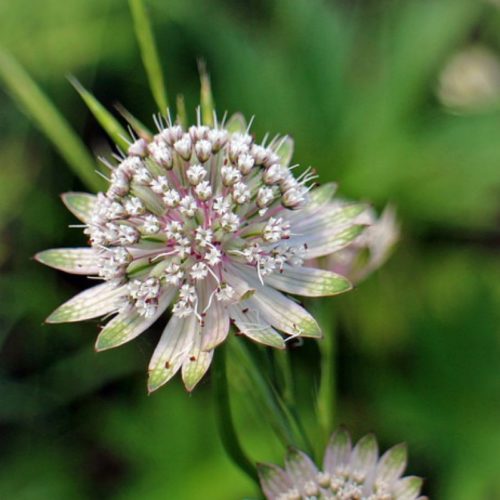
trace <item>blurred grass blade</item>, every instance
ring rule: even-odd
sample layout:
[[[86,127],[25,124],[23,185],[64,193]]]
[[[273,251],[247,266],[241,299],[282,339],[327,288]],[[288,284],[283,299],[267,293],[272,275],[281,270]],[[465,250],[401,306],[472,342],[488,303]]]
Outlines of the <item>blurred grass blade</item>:
[[[149,141],[153,139],[153,135],[149,128],[146,126],[139,120],[135,117],[121,104],[118,104],[115,106],[117,110],[129,124],[139,137]]]
[[[200,93],[200,97],[202,120],[203,124],[209,126],[214,126],[214,103],[212,91],[211,86],[210,78],[206,69],[206,65],[204,61],[200,60],[198,64],[200,76],[201,88]]]
[[[53,144],[77,176],[90,188],[94,190],[102,190],[105,182],[95,173],[96,167],[94,160],[82,142],[71,128],[66,120],[13,56],[0,47],[0,78],[9,91],[20,103],[29,117],[48,138]]]
[[[105,107],[88,91],[84,87],[75,77],[69,76],[68,78],[70,82],[80,95],[87,106],[93,115],[112,140],[126,153],[130,145],[129,144],[126,139],[129,134]]]
[[[187,125],[188,123],[187,118],[187,114],[184,97],[182,94],[178,94],[176,98],[176,102],[177,116],[176,120],[183,128],[187,129]]]
[[[129,0],[130,7],[134,23],[136,35],[140,48],[142,58],[146,71],[153,96],[161,113],[165,114],[168,107],[168,103],[162,70],[153,33],[148,15],[144,6],[143,0]]]

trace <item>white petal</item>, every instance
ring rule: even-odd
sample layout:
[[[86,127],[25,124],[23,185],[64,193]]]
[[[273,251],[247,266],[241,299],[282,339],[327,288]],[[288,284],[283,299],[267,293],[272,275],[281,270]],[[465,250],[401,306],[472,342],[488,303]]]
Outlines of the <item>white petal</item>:
[[[88,193],[74,192],[70,192],[62,194],[62,199],[66,207],[81,221],[85,223],[89,222],[97,197],[94,195]]]
[[[90,248],[64,248],[60,249],[50,249],[37,253],[34,258],[39,262],[53,268],[61,270],[68,273],[86,275],[94,275],[98,274],[97,258],[94,249]]]
[[[275,500],[281,495],[289,491],[293,486],[292,482],[284,470],[272,464],[257,464],[257,469],[262,489],[268,500]]]
[[[409,476],[397,481],[393,489],[394,497],[400,500],[413,500],[417,499],[421,489],[422,483],[423,482],[421,478],[413,476]],[[425,497],[418,497],[423,499]]]
[[[303,490],[304,485],[308,482],[312,482],[316,483],[316,478],[318,471],[315,465],[312,461],[306,454],[299,450],[293,448],[288,451],[285,463],[286,465],[286,471],[288,475],[292,480],[295,486],[301,490]]]
[[[230,308],[229,312],[231,317],[234,321],[239,331],[251,339],[258,342],[275,348],[284,349],[286,346],[282,336],[272,328],[265,322],[260,319],[258,312],[252,310],[243,306],[235,305]]]
[[[388,484],[391,483],[400,477],[406,467],[407,457],[407,449],[405,444],[399,444],[386,451],[382,457],[381,457],[377,466],[376,477],[377,480],[381,480]]]
[[[99,285],[92,287],[80,293],[56,309],[45,321],[51,323],[74,322],[94,318],[115,312],[120,308],[123,303],[123,296],[126,288],[122,286],[116,287],[116,284],[104,283]]]
[[[191,350],[193,343],[194,335],[199,334],[199,325],[196,316],[192,315],[186,318],[180,318],[174,315],[168,323],[153,354],[149,367],[148,391],[152,392],[163,385],[174,376],[181,366]]]
[[[225,129],[232,133],[243,133],[247,130],[247,125],[246,121],[244,117],[241,113],[235,113],[230,117],[225,126]]]
[[[268,284],[279,290],[289,293],[304,296],[314,297],[335,295],[350,290],[352,287],[351,283],[344,277],[332,272],[303,266],[295,267],[284,264],[282,272],[275,272],[265,277],[264,281]]]
[[[249,283],[238,274],[234,273],[231,264],[228,269],[224,269],[223,275],[226,282],[234,289],[235,293],[235,298],[234,302],[238,302],[246,299],[250,297],[255,293],[255,289],[249,285]]]
[[[254,295],[242,303],[251,309],[258,311],[262,319],[270,324],[275,328],[291,335],[298,335],[306,337],[313,337],[317,338],[321,337],[321,331],[315,319],[303,308],[296,303],[286,297],[281,293],[268,286],[262,285],[255,274],[255,270],[246,266],[238,264],[232,264],[228,266],[234,273],[242,277],[255,291]]]
[[[285,166],[289,166],[294,150],[294,142],[292,138],[288,136],[284,138],[279,140],[279,146],[275,152],[280,157],[280,161],[281,165]]]
[[[191,349],[184,361],[182,365],[182,378],[186,388],[188,391],[192,391],[197,384],[206,373],[211,363],[213,356],[213,350],[207,351],[201,350],[201,341],[202,339],[200,331],[195,336]]]
[[[210,350],[214,348],[225,340],[229,331],[229,317],[225,307],[222,303],[217,300],[213,300],[206,313],[201,331],[202,342],[201,346],[202,350]]]
[[[340,429],[332,435],[325,451],[323,466],[324,470],[333,475],[337,469],[342,466],[348,464],[351,452],[351,441],[349,433],[343,429]]]
[[[267,321],[275,328],[293,336],[298,336],[319,338],[323,335],[316,321],[305,309],[275,290],[269,287],[264,287],[248,301],[249,306],[259,311],[263,319]]]
[[[304,238],[299,242],[295,239],[289,244],[299,246],[305,245],[304,258],[307,260],[328,255],[338,251],[346,247],[358,237],[365,230],[366,226],[358,224],[341,227],[337,229],[331,229],[323,232],[319,232],[315,235],[309,238]]]
[[[101,351],[116,347],[130,341],[138,336],[153,324],[164,312],[177,292],[176,288],[172,288],[162,294],[156,312],[152,317],[146,318],[138,313],[136,308],[130,308],[120,313],[114,318],[103,328],[98,337],[95,346],[96,351]]]
[[[357,217],[368,209],[368,205],[361,203],[337,203],[333,202],[322,206],[318,206],[314,210],[306,209],[297,212],[297,218],[293,226],[294,232],[298,233],[303,236],[312,236],[319,231],[340,227],[358,222]]]
[[[341,204],[330,203],[318,210],[312,211],[304,210],[293,223],[294,236],[289,239],[288,245],[305,248],[305,258],[309,259],[333,253],[347,246],[362,233],[366,225],[358,223],[356,219],[367,207],[363,204]]]
[[[368,474],[375,465],[378,457],[378,446],[374,435],[368,434],[359,440],[352,452],[350,462],[350,466],[353,471],[362,472]]]

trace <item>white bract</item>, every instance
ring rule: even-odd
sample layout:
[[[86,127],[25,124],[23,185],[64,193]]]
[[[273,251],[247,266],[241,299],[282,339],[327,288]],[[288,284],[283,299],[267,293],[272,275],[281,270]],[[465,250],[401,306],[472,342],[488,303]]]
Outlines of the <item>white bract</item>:
[[[258,342],[283,349],[287,336],[321,337],[317,322],[301,307],[282,293],[309,296],[333,295],[350,289],[350,281],[334,273],[304,266],[304,260],[330,254],[345,247],[359,235],[365,226],[354,221],[365,206],[357,204],[335,206],[328,204],[335,190],[332,185],[312,189],[311,181],[316,177],[308,170],[295,179],[288,166],[294,145],[289,137],[276,138],[269,143],[256,144],[241,116],[236,114],[227,124],[218,123],[212,128],[198,124],[184,131],[179,125],[159,123],[158,134],[149,140],[137,139],[112,168],[110,185],[107,191],[96,196],[80,193],[67,193],[63,198],[67,206],[84,224],[91,248],[56,249],[38,253],[38,261],[68,272],[101,278],[104,282],[78,295],[60,307],[48,318],[48,322],[78,321],[101,316],[115,315],[104,327],[97,338],[96,349],[103,350],[120,345],[140,335],[171,306],[172,315],[154,352],[149,367],[149,390],[153,391],[165,383],[180,369],[186,387],[191,391],[209,367],[214,348],[225,340],[232,322],[239,332]]]
[[[258,464],[258,471],[262,488],[267,500],[416,500],[423,500],[426,498],[419,496],[423,480],[415,476],[401,477],[406,466],[407,454],[405,445],[396,445],[379,458],[377,442],[373,435],[366,435],[353,448],[349,434],[343,430],[333,433],[325,452],[322,468],[318,468],[306,454],[296,449],[289,450],[284,469],[270,464]]]
[[[324,258],[309,264],[329,270],[347,277],[352,283],[358,283],[364,279],[384,264],[390,255],[399,238],[400,230],[393,207],[387,206],[379,218],[370,206],[356,218],[356,223],[368,225],[365,231],[361,234],[347,247]],[[333,205],[339,205],[337,200]]]

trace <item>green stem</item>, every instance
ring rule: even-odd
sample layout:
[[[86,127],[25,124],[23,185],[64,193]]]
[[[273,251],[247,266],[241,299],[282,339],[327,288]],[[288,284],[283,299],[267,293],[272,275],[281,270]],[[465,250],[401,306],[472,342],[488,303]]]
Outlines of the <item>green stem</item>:
[[[244,452],[239,441],[234,424],[231,411],[226,369],[226,357],[225,346],[223,345],[217,349],[217,355],[215,358],[213,371],[214,387],[215,405],[218,428],[222,443],[225,450],[232,461],[237,466],[254,481],[259,484],[256,468]]]
[[[276,367],[276,368],[281,376],[279,382],[280,392],[283,400],[288,406],[293,407],[295,406],[294,384],[290,359],[290,352],[278,350],[273,350],[272,352]]]
[[[290,352],[274,350],[273,353],[276,367],[280,374],[280,384],[281,390],[278,394],[283,404],[290,415],[302,439],[304,446],[311,455],[313,452],[313,448],[306,431],[297,408],[297,404],[295,396],[293,375],[290,357]]]
[[[336,394],[337,390],[336,371],[336,342],[335,317],[330,308],[325,306],[317,313],[317,318],[324,334],[323,338],[319,343],[319,347],[321,355],[321,373],[317,404],[317,408],[318,416],[324,439],[327,439],[332,431],[334,425],[336,414]]]

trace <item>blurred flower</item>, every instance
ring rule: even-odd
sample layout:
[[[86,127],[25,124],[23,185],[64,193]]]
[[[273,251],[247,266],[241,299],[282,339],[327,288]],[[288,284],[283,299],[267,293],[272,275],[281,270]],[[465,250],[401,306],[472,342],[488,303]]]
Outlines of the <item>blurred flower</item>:
[[[483,109],[495,104],[500,98],[500,62],[496,54],[488,48],[477,45],[468,47],[452,56],[441,72],[439,79],[438,96],[443,105],[458,111],[471,111]]]
[[[339,251],[315,260],[314,265],[347,277],[352,283],[358,283],[385,263],[399,238],[399,229],[394,208],[387,205],[379,219],[373,209],[368,206],[356,219],[356,223],[368,226],[350,245]],[[331,204],[342,206],[337,201]]]
[[[406,446],[401,444],[389,449],[379,460],[377,443],[374,435],[368,435],[363,438],[352,449],[350,435],[344,429],[333,433],[325,452],[322,469],[318,468],[306,454],[296,449],[290,449],[285,462],[285,470],[274,465],[258,464],[259,477],[264,494],[268,500],[396,500],[424,500],[424,497],[419,497],[422,482],[420,478],[412,476],[401,478],[406,466],[407,456]]]
[[[310,183],[316,176],[308,169],[296,179],[288,166],[293,150],[293,141],[287,137],[256,144],[242,116],[236,115],[226,124],[217,124],[212,128],[198,124],[186,131],[180,126],[157,119],[158,133],[152,140],[138,139],[129,146],[128,154],[117,157],[117,164],[108,163],[111,173],[109,190],[96,196],[80,193],[68,193],[63,198],[69,209],[83,222],[91,247],[47,250],[36,255],[40,262],[67,272],[94,276],[105,282],[81,293],[58,308],[46,321],[54,323],[78,321],[116,313],[99,334],[96,345],[98,351],[118,346],[140,335],[172,305],[172,315],[154,352],[149,367],[148,387],[151,392],[164,384],[180,369],[187,389],[193,389],[210,365],[214,348],[226,339],[231,321],[243,336],[277,348],[285,348],[284,336],[321,337],[317,322],[299,305],[280,292],[309,296],[333,295],[351,289],[350,281],[337,274],[303,266],[303,261],[341,250],[365,229],[356,219],[365,206],[360,204],[329,205],[334,189],[331,184],[312,190]]]

